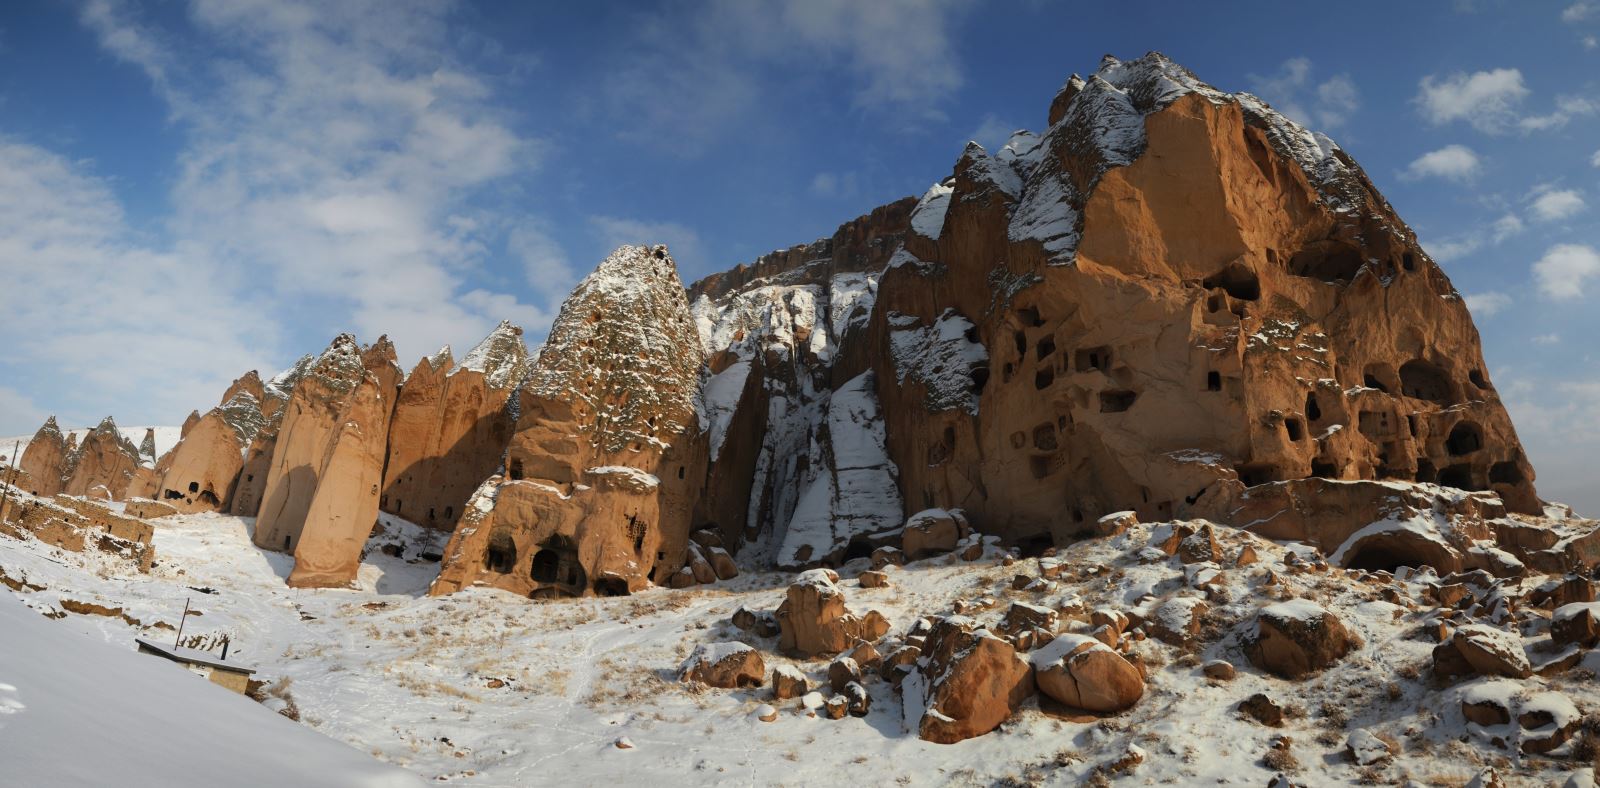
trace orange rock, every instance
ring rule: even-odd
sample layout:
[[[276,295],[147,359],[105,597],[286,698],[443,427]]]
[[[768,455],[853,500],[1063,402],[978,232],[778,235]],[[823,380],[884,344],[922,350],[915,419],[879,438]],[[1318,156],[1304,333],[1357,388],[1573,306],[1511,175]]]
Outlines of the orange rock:
[[[945,617],[936,622],[923,652],[928,658],[911,677],[902,682],[907,713],[921,715],[908,721],[925,741],[950,744],[990,732],[1000,725],[1035,691],[1031,668],[1010,644],[977,627],[974,621],[960,617]]]
[[[859,615],[846,609],[844,591],[836,585],[837,575],[830,570],[818,569],[801,573],[789,588],[785,599],[775,614],[781,628],[779,647],[785,652],[807,657],[823,654],[834,654],[849,648],[858,641],[876,642],[888,631],[888,622],[876,610]]]
[[[1138,669],[1100,641],[1077,634],[1065,634],[1030,655],[1029,660],[1035,669],[1037,684],[1040,692],[1068,706],[1098,713],[1111,713],[1130,708],[1141,698],[1144,690],[1144,681]]]

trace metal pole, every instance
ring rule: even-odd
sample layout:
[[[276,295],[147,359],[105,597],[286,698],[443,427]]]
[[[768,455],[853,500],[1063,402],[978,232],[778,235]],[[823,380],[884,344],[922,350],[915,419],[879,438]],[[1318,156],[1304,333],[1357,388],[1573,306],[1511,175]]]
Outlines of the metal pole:
[[[9,498],[9,494],[11,487],[15,485],[16,479],[16,466],[17,458],[20,446],[20,440],[14,444],[14,448],[10,468],[10,481],[0,492],[0,520],[4,519],[6,508]]]
[[[180,624],[175,639],[174,648],[181,648],[181,637],[186,620],[190,610],[190,598],[186,598],[185,608],[180,620]]]

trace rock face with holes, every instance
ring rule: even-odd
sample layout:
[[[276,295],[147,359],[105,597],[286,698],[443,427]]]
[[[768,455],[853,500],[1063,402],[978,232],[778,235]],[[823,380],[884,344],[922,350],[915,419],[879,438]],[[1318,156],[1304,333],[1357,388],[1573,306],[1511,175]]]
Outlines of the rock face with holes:
[[[230,511],[249,447],[269,420],[264,408],[266,388],[255,371],[251,371],[230,385],[221,404],[206,413],[190,428],[170,454],[162,459],[157,468],[162,475],[157,498],[182,512]]]
[[[380,503],[381,509],[427,527],[450,531],[479,483],[499,470],[515,424],[506,404],[528,370],[529,357],[520,328],[504,321],[457,364],[448,347],[418,362],[400,391],[388,438],[388,453]]]
[[[18,461],[17,466],[29,479],[28,491],[35,495],[47,497],[62,491],[69,468],[69,458],[72,452],[66,437],[60,429],[54,417],[50,416],[30,441]]]
[[[137,447],[119,432],[113,419],[108,417],[88,433],[75,451],[69,453],[67,461],[70,470],[61,491],[67,495],[95,497],[113,500],[124,500],[132,494],[143,495],[149,482],[150,470],[145,464]]]
[[[896,203],[844,226],[832,240],[691,287],[711,368],[706,398],[720,502],[714,519],[728,535],[762,543],[779,566],[838,563],[886,527],[893,509],[960,508],[976,529],[1025,547],[1065,542],[1111,512],[1131,510],[1146,521],[1196,517],[1231,523],[1240,506],[1262,497],[1310,499],[1313,483],[1399,481],[1494,493],[1513,512],[1539,512],[1532,471],[1483,363],[1477,332],[1461,297],[1353,160],[1328,138],[1299,126],[1251,95],[1220,92],[1157,53],[1128,62],[1107,58],[1090,78],[1070,78],[1052,103],[1044,133],[1018,132],[997,152],[969,144],[953,171],[906,212]],[[1379,509],[1396,491],[1378,483],[1341,491],[1344,508]],[[1284,518],[1283,529],[1308,531],[1335,550],[1348,536],[1317,522],[1315,512]],[[837,420],[830,405],[846,393],[871,404]],[[840,452],[841,423],[863,424],[867,438]],[[729,481],[717,452],[754,475]],[[871,498],[843,496],[847,483],[871,490]],[[843,256],[840,236],[858,243]]]
[[[257,547],[293,553],[296,564],[287,581],[295,587],[339,587],[353,581],[363,548],[377,518],[387,434],[401,375],[392,345],[385,337],[363,349],[351,335],[340,335],[297,382],[286,406],[272,455],[254,538]]]
[[[536,596],[625,594],[654,582],[664,584],[686,563],[693,505],[706,476],[706,442],[695,407],[703,360],[699,338],[674,264],[665,247],[623,246],[611,254],[566,300],[518,397],[519,418],[506,455],[505,476],[491,477],[473,496],[446,549],[443,567],[430,592],[442,595],[476,583]],[[712,567],[707,567],[708,581],[717,579]]]

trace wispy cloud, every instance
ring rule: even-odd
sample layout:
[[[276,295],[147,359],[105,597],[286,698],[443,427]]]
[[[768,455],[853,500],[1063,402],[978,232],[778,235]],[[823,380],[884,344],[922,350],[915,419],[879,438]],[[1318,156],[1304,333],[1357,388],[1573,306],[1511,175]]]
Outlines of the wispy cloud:
[[[1548,297],[1557,300],[1574,300],[1584,296],[1584,287],[1593,279],[1600,276],[1600,252],[1590,246],[1578,244],[1560,244],[1551,247],[1542,258],[1533,264],[1532,271],[1541,292]]]
[[[605,110],[620,121],[618,136],[690,157],[701,155],[738,120],[752,113],[763,97],[761,74],[772,67],[804,65],[805,70],[840,73],[852,84],[854,108],[903,123],[946,119],[941,108],[965,80],[951,41],[951,22],[969,6],[968,0],[882,0],[865,4],[846,0],[715,0],[701,5],[637,17],[599,90]]]
[[[1470,311],[1477,316],[1484,317],[1492,316],[1503,311],[1513,303],[1512,298],[1504,293],[1491,291],[1483,293],[1463,295],[1463,297]]]
[[[1463,145],[1453,144],[1425,154],[1412,162],[1402,174],[1403,178],[1413,180],[1428,177],[1436,177],[1459,181],[1470,180],[1478,174],[1481,168],[1479,157],[1473,150]]]
[[[1414,100],[1423,116],[1432,123],[1441,124],[1464,119],[1476,129],[1490,134],[1504,131],[1515,122],[1518,106],[1529,93],[1520,70],[1512,67],[1471,73],[1459,72],[1445,76],[1429,75],[1420,80],[1418,95]]]
[[[858,192],[858,178],[854,172],[839,173],[835,172],[820,172],[813,176],[808,189],[813,195],[824,198],[852,197]]]
[[[1600,4],[1592,0],[1578,0],[1564,9],[1561,15],[1562,21],[1571,24],[1575,24],[1593,18],[1600,18]]]
[[[1587,205],[1581,193],[1572,189],[1558,189],[1548,184],[1535,189],[1530,196],[1529,212],[1536,221],[1551,222],[1570,218],[1586,210]]]
[[[1266,99],[1282,112],[1298,122],[1315,128],[1332,129],[1340,126],[1360,108],[1360,96],[1357,87],[1347,74],[1339,74],[1321,82],[1312,79],[1313,63],[1308,57],[1297,57],[1284,62],[1276,73],[1266,76],[1248,75],[1252,91]]]
[[[1524,117],[1518,121],[1518,126],[1525,131],[1541,131],[1561,128],[1573,119],[1600,113],[1600,101],[1584,97],[1572,96],[1562,96],[1557,99],[1556,109],[1549,114]]]

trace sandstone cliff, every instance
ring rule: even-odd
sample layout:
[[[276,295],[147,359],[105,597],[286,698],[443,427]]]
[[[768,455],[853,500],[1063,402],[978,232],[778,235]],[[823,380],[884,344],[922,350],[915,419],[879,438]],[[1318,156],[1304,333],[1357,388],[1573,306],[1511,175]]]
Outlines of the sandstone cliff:
[[[363,546],[376,521],[386,439],[400,376],[392,345],[384,338],[364,349],[349,335],[340,335],[296,385],[285,409],[268,472],[254,538],[259,547],[293,553],[297,562],[288,582],[295,586],[341,586],[354,578]]]
[[[515,423],[506,405],[528,370],[529,357],[520,328],[504,321],[456,365],[448,347],[418,363],[401,388],[388,438],[387,469],[380,498],[383,510],[426,526],[450,531],[478,485],[500,468]]]
[[[478,490],[446,548],[444,563],[430,593],[442,595],[476,583],[537,596],[629,593],[676,571],[685,561],[693,506],[706,472],[706,441],[694,408],[702,362],[700,344],[677,271],[665,247],[623,246],[611,254],[566,300],[518,398],[519,419],[506,456],[506,475],[493,477]]]
[[[48,497],[62,491],[69,468],[69,459],[72,450],[68,445],[66,437],[60,429],[54,416],[50,416],[29,442],[18,463],[18,467],[30,479],[29,492],[42,497]]]

